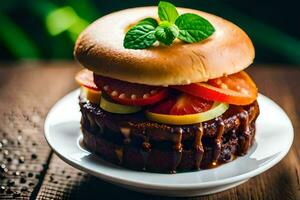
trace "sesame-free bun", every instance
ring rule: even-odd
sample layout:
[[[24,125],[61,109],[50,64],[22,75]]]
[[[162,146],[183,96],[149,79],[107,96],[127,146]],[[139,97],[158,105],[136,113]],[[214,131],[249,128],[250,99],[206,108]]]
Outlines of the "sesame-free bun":
[[[142,7],[136,8],[128,9],[112,13],[97,20],[85,29],[80,35],[76,43],[74,53],[77,60],[85,67],[93,71],[97,74],[129,82],[150,85],[158,85],[162,86],[173,85],[180,85],[204,81],[238,72],[249,66],[253,62],[254,56],[254,50],[252,42],[244,31],[232,23],[214,15],[196,10],[183,8],[178,8],[179,14],[188,13],[195,13],[205,18],[214,26],[216,30],[212,36],[200,42],[191,44],[176,40],[171,46],[157,45],[143,50],[125,49],[123,46],[123,40],[127,30],[139,21],[147,17],[158,18],[157,7]]]

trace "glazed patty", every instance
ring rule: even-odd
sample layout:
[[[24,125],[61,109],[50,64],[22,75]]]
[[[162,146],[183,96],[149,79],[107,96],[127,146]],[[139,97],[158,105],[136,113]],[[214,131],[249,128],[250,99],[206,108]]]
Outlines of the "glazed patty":
[[[143,111],[133,114],[128,115],[120,114],[114,114],[104,111],[97,105],[91,103],[81,98],[80,101],[80,107],[82,115],[82,126],[91,132],[102,133],[108,132],[113,135],[118,135],[125,140],[127,136],[133,139],[136,137],[141,137],[145,139],[159,141],[167,141],[172,142],[175,144],[183,141],[194,140],[197,133],[201,131],[201,137],[210,137],[212,138],[224,135],[230,130],[238,130],[244,132],[248,130],[251,123],[254,123],[259,113],[259,107],[257,101],[256,101],[249,105],[245,106],[236,106],[230,105],[229,109],[222,115],[212,120],[198,124],[188,125],[170,125],[153,122],[146,119]],[[122,143],[127,141],[119,141]]]
[[[112,114],[103,110],[97,105],[91,103],[83,99],[80,99],[80,104],[82,116],[81,124],[84,135],[84,142],[90,150],[100,155],[106,159],[122,165],[137,169],[144,169],[152,171],[169,171],[197,169],[210,167],[212,164],[226,162],[232,160],[234,156],[246,154],[252,144],[255,133],[255,121],[259,113],[259,108],[257,102],[247,106],[232,106],[222,115],[215,119],[198,124],[177,126],[171,125],[161,124],[147,120],[142,112],[128,115]],[[154,163],[160,160],[165,162],[165,167],[158,163],[158,167]],[[140,162],[137,162],[138,154],[143,155]],[[151,163],[149,160],[153,155],[157,154]],[[146,160],[144,151],[149,153]],[[175,157],[179,160],[174,162]],[[167,156],[168,152],[172,154]],[[128,155],[131,155],[129,160]]]

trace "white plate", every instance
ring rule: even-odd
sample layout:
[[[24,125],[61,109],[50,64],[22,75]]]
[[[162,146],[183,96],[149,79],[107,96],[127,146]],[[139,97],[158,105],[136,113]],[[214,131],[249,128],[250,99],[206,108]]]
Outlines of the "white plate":
[[[173,174],[163,174],[134,171],[111,164],[93,155],[80,146],[80,141],[81,137],[80,124],[80,115],[78,101],[79,89],[72,92],[63,98],[52,108],[47,117],[45,123],[45,136],[49,144],[59,157],[69,164],[77,168],[100,178],[104,180],[129,189],[147,193],[171,196],[192,196],[209,194],[225,190],[238,185],[259,174],[270,168],[280,161],[287,153],[291,146],[293,139],[293,128],[291,122],[286,114],[278,105],[268,98],[260,94],[258,100],[260,107],[261,113],[257,121],[257,127],[256,140],[253,146],[250,150],[247,155],[238,158],[231,162],[212,169]]]

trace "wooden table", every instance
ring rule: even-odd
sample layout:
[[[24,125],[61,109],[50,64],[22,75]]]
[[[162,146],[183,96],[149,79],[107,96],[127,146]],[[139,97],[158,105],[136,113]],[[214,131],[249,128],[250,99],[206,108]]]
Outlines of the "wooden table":
[[[20,64],[0,64],[0,199],[14,199],[18,198],[29,199],[93,199],[103,197],[114,199],[169,199],[165,197],[152,196],[134,192],[109,184],[76,169],[63,162],[51,151],[44,138],[43,127],[44,119],[48,111],[55,102],[64,95],[77,87],[73,79],[75,72],[79,70],[79,66],[72,62],[27,62]],[[276,199],[280,200],[287,199],[300,199],[300,160],[300,105],[300,69],[292,68],[285,66],[257,65],[248,70],[255,80],[261,92],[269,97],[282,106],[292,120],[295,131],[295,138],[292,148],[286,157],[276,166],[264,173],[233,189],[209,196],[190,198],[186,199]]]

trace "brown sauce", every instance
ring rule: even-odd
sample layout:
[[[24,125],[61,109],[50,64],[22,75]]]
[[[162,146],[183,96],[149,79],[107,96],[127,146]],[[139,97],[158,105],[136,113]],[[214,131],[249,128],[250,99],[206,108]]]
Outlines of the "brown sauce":
[[[244,155],[251,146],[251,138],[250,124],[257,118],[259,111],[256,101],[254,105],[247,109],[241,106],[233,106],[229,112],[232,112],[229,119],[226,114],[208,122],[201,123],[187,126],[173,126],[163,125],[147,121],[138,121],[132,120],[126,123],[124,120],[120,123],[118,119],[109,119],[109,124],[105,125],[109,129],[112,122],[115,128],[120,124],[123,124],[122,126],[119,125],[119,132],[124,136],[123,145],[130,145],[131,141],[135,134],[144,136],[140,151],[144,161],[144,169],[147,165],[148,158],[152,148],[151,142],[152,140],[159,141],[169,141],[173,143],[172,149],[173,155],[170,172],[175,172],[181,161],[184,146],[183,145],[183,139],[188,139],[192,137],[193,143],[191,149],[194,161],[194,169],[199,169],[202,161],[205,149],[203,146],[203,136],[213,138],[214,145],[211,162],[207,167],[209,168],[213,168],[221,164],[219,160],[222,150],[222,144],[223,136],[228,130],[236,132],[239,139],[237,154],[240,155]],[[96,114],[93,115],[91,111],[85,112],[81,104],[84,119],[81,125],[88,126],[91,131],[96,130],[99,125],[95,119]],[[121,165],[123,156],[123,148],[114,150],[115,151]],[[231,155],[230,161],[234,159],[236,155]],[[98,127],[98,130],[103,130],[103,127]]]

